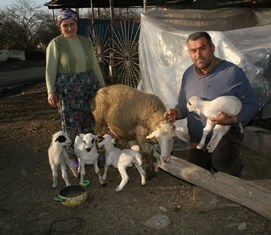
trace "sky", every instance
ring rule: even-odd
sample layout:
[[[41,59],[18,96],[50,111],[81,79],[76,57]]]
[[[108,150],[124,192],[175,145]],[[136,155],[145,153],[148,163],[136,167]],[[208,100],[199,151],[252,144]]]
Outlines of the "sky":
[[[16,0],[0,0],[0,9],[3,10],[5,9],[3,8],[5,8],[12,5],[14,3],[18,1]],[[41,10],[47,10],[48,8],[49,7],[45,7],[44,4],[48,2],[50,2],[50,0],[32,0],[30,1],[34,3],[38,6],[41,6]]]

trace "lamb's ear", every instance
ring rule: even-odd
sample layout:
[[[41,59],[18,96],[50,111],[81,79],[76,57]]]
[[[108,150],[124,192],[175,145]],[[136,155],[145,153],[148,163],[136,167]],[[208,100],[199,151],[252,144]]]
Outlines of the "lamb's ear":
[[[103,136],[99,136],[98,134],[97,139],[97,141],[98,143],[104,140],[104,137]]]
[[[66,137],[62,135],[61,135],[57,137],[55,141],[56,142],[64,143],[66,141]]]
[[[114,145],[116,142],[114,138],[112,138],[111,141]]]

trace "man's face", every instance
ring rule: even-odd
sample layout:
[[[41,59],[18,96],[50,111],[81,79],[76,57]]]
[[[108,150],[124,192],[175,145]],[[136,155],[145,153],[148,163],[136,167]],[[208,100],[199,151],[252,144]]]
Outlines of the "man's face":
[[[202,37],[194,41],[193,40],[189,40],[187,44],[189,53],[191,58],[196,67],[203,70],[209,67],[211,63],[214,56],[214,54],[215,48],[213,44],[211,45],[208,44],[206,38]]]

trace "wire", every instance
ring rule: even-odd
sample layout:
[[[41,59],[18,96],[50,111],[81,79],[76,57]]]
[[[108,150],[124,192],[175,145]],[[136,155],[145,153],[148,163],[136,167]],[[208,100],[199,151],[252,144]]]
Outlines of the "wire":
[[[84,220],[80,218],[64,218],[66,219],[57,220],[51,223],[49,231],[49,235],[54,234],[52,233],[57,233],[70,234],[74,232],[78,231],[82,228],[82,224]]]

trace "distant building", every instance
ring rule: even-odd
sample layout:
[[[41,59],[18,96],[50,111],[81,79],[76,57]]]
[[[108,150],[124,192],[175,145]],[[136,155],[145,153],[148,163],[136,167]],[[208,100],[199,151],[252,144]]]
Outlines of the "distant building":
[[[25,61],[25,52],[22,50],[11,50],[4,49],[0,50],[0,61],[7,61],[12,58],[13,59],[22,60],[20,61]]]

